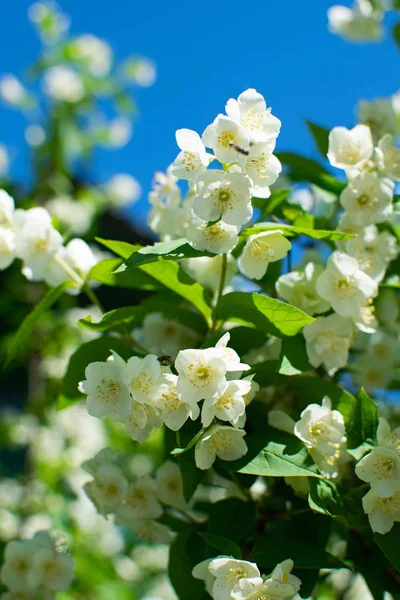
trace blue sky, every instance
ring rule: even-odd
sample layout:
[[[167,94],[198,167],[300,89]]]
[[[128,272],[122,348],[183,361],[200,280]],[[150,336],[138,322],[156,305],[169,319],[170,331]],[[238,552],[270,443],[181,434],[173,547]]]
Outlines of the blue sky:
[[[60,5],[72,18],[72,33],[90,32],[109,41],[119,58],[135,52],[150,57],[158,66],[158,80],[152,88],[139,90],[136,94],[140,112],[136,121],[133,139],[128,146],[115,152],[99,153],[96,159],[95,173],[100,182],[117,172],[129,172],[141,182],[144,194],[142,201],[130,211],[130,218],[142,220],[146,209],[145,197],[150,187],[153,171],[165,169],[177,153],[174,136],[176,128],[187,127],[202,132],[218,113],[223,111],[226,100],[237,95],[248,87],[256,87],[283,123],[277,146],[279,150],[293,150],[311,156],[315,153],[303,121],[305,117],[326,126],[342,125],[351,126],[354,120],[354,108],[359,98],[369,99],[394,93],[400,85],[396,75],[399,71],[398,53],[389,35],[383,44],[351,45],[330,34],[327,29],[326,10],[335,0],[280,1],[265,0],[249,4],[238,0],[216,3],[197,3],[174,0],[154,0],[139,2],[124,0],[61,0]],[[28,0],[16,0],[3,7],[3,25],[0,40],[0,72],[12,72],[20,76],[26,67],[35,57],[39,48],[34,32],[26,16]],[[23,118],[0,106],[0,140],[9,146],[14,160],[13,171],[20,179],[27,177],[27,158],[18,151],[23,143]]]

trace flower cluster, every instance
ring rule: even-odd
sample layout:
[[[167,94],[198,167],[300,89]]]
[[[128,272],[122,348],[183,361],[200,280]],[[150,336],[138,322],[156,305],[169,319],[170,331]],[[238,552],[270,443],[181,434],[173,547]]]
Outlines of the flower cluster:
[[[178,431],[188,419],[196,420],[201,413],[201,420],[204,430],[196,445],[195,454],[197,466],[202,469],[209,469],[217,456],[224,460],[234,460],[246,454],[247,447],[243,439],[246,406],[254,396],[258,387],[250,377],[240,379],[241,374],[251,367],[241,362],[237,353],[227,346],[230,336],[227,332],[217,343],[215,347],[202,350],[188,349],[179,351],[175,363],[175,370],[178,374],[174,374],[169,366],[162,365],[155,354],[149,354],[143,358],[131,357],[126,363],[115,351],[106,362],[90,363],[85,371],[86,379],[79,384],[79,390],[87,395],[86,407],[90,415],[102,418],[108,416],[113,420],[123,422],[133,439],[142,443],[154,427],[160,427],[163,423],[172,430]],[[199,405],[202,400],[201,412]]]
[[[4,556],[4,563],[0,572],[0,580],[9,588],[9,593],[4,595],[5,600],[9,598],[19,598],[18,594],[29,599],[38,597],[48,600],[55,600],[55,593],[67,590],[73,579],[74,561],[70,555],[63,551],[46,531],[40,531],[31,540],[11,541],[6,546]]]
[[[278,564],[268,576],[260,574],[257,564],[243,560],[239,560],[228,556],[219,556],[212,559],[208,559],[200,563],[193,569],[192,574],[196,579],[204,580],[206,590],[214,600],[262,600],[266,598],[273,600],[278,600],[282,598],[293,599],[301,587],[301,580],[291,573],[294,565],[293,561],[288,559]]]
[[[358,462],[355,468],[357,476],[363,481],[369,483],[371,488],[363,499],[363,508],[368,517],[372,530],[381,534],[386,534],[391,530],[395,522],[400,522],[400,426],[392,430],[386,419],[380,418],[377,433],[377,444],[371,451]]]
[[[150,475],[138,477],[133,481],[126,477],[122,469],[118,464],[119,456],[109,448],[104,448],[92,459],[82,464],[83,468],[94,478],[84,485],[84,491],[95,505],[99,513],[103,515],[113,514],[117,525],[127,525],[132,528],[137,536],[148,541],[163,543],[167,543],[172,540],[173,534],[167,526],[157,521],[163,514],[165,508],[173,508],[183,512],[188,510],[188,506],[184,498],[182,476],[178,465],[171,461],[164,462],[157,470],[153,479]]]
[[[355,0],[351,8],[341,5],[335,5],[328,10],[329,30],[347,40],[359,42],[366,41],[377,42],[383,39],[383,28],[382,23],[386,6],[385,0]]]
[[[45,281],[49,286],[54,287],[66,281],[71,280],[79,286],[83,284],[87,274],[97,261],[90,247],[80,238],[70,240],[64,247],[62,235],[52,225],[51,216],[47,210],[39,207],[26,210],[20,209],[15,209],[14,201],[4,190],[0,190],[0,270],[7,269],[17,257],[22,260],[22,272],[30,281]]]

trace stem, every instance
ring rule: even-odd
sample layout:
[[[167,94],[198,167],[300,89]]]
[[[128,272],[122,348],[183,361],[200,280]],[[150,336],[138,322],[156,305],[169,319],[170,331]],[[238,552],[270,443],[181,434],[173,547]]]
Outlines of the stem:
[[[86,295],[91,302],[98,307],[102,314],[106,313],[100,301],[95,293],[90,287],[87,283],[83,283],[82,290]]]
[[[214,333],[216,329],[217,323],[217,310],[219,302],[222,296],[225,285],[226,276],[227,272],[227,267],[228,261],[227,254],[222,254],[222,261],[219,285],[215,302],[212,313],[212,322],[210,330],[210,333]]]
[[[55,255],[54,258],[74,282],[78,284],[81,289],[84,284],[84,280],[59,256]]]

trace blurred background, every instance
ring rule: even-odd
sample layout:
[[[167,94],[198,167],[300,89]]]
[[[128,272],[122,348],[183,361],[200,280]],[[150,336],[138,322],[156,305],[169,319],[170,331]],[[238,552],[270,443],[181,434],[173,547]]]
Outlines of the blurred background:
[[[277,150],[293,150],[312,156],[314,146],[303,122],[305,117],[330,128],[336,125],[352,125],[355,119],[355,107],[360,98],[388,97],[398,90],[398,51],[390,35],[380,44],[349,44],[328,32],[326,11],[333,3],[329,0],[311,0],[300,4],[295,0],[278,3],[270,0],[248,7],[238,0],[225,4],[199,5],[177,1],[129,2],[114,0],[112,4],[90,0],[64,0],[60,7],[71,16],[71,34],[91,33],[109,42],[118,60],[132,54],[151,58],[157,70],[156,83],[146,90],[139,86],[135,93],[138,105],[131,141],[115,152],[97,151],[93,165],[93,175],[98,182],[104,182],[117,172],[128,172],[138,180],[142,189],[141,201],[125,211],[126,217],[145,227],[147,206],[146,197],[155,170],[165,170],[177,153],[174,134],[181,127],[191,128],[201,133],[218,112],[223,112],[225,102],[249,87],[254,87],[261,92],[282,122]],[[0,72],[11,72],[20,78],[40,49],[40,43],[27,18],[28,1],[8,3],[3,14],[3,25],[0,43]],[[24,121],[20,114],[2,106],[0,110],[0,139],[9,149],[13,176],[24,182],[29,176],[27,150],[24,146]],[[388,29],[396,17],[392,13],[386,16]]]

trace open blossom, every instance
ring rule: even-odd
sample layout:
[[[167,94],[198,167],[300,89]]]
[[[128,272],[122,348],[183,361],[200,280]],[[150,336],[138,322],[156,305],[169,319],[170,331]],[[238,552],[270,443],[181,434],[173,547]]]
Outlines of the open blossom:
[[[134,337],[147,349],[152,353],[159,355],[165,355],[170,356],[175,359],[177,354],[181,349],[195,345],[198,339],[198,334],[178,321],[164,317],[161,313],[150,313],[144,318],[140,329],[135,330]]]
[[[306,340],[306,348],[308,357],[311,364],[316,368],[322,364],[331,375],[340,368],[345,367],[348,361],[348,354],[352,339],[352,333],[353,327],[350,319],[345,319],[336,314],[332,314],[327,317],[317,317],[315,321],[305,326],[303,330],[304,336]]]
[[[397,181],[400,181],[400,150],[394,143],[393,136],[389,134],[385,134],[379,141],[376,151],[378,166],[381,172],[388,177]]]
[[[370,525],[373,531],[383,535],[389,532],[392,528],[395,522],[400,522],[400,491],[396,491],[392,496],[383,498],[379,496],[372,488],[363,498],[362,500],[364,512],[368,515]]]
[[[269,186],[276,182],[282,169],[281,164],[277,157],[272,154],[273,149],[271,142],[256,142],[250,149],[243,163],[243,171],[249,176],[252,181],[254,186],[253,191],[253,195],[259,197],[269,197],[270,193]]]
[[[226,388],[221,396],[217,398],[211,399],[206,398],[202,408],[202,425],[208,427],[215,417],[223,421],[229,421],[232,425],[236,426],[240,417],[245,414],[246,405],[244,396],[250,392],[251,388],[251,382],[244,380],[234,380],[227,383]]]
[[[329,135],[329,140],[328,159],[333,166],[347,170],[362,166],[370,159],[373,153],[373,142],[370,130],[366,125],[358,125],[350,130],[344,127],[336,127],[332,129]]]
[[[121,470],[118,466],[110,463],[101,465],[96,470],[95,476],[93,480],[88,482],[84,485],[84,491],[96,506],[99,511],[103,514],[107,514],[114,511],[121,501],[128,487],[128,483]]]
[[[32,567],[28,577],[31,586],[36,587],[43,586],[44,589],[53,592],[61,592],[66,590],[70,585],[74,577],[73,568],[74,570],[74,560],[69,554],[57,552],[51,539],[47,532],[40,532],[34,536],[33,541],[37,546],[33,554]]]
[[[15,209],[14,199],[4,190],[0,188],[0,226],[5,228],[9,227],[13,227],[13,217]]]
[[[12,590],[20,590],[29,589],[28,576],[32,566],[34,543],[30,540],[24,541],[12,541],[7,544],[3,559],[3,564],[0,573],[0,580]]]
[[[398,491],[400,492],[400,455],[396,450],[388,448],[385,446],[377,446],[357,463],[355,470],[358,477],[363,481],[370,483],[372,489],[380,498],[388,498]]]
[[[43,83],[45,93],[53,99],[59,101],[71,103],[75,103],[81,101],[85,94],[85,90],[83,81],[81,75],[76,71],[70,67],[65,65],[55,65],[57,66],[50,67],[45,74]]]
[[[376,98],[372,101],[360,100],[358,107],[358,120],[369,127],[376,143],[378,141],[386,134],[395,134],[397,129],[397,121],[392,98]]]
[[[73,278],[62,265],[64,264],[69,267],[80,277],[84,280],[92,267],[98,262],[93,252],[86,242],[79,238],[74,238],[68,242],[66,246],[61,246],[55,255],[49,263],[43,276],[44,281],[50,286],[54,287],[65,281]]]
[[[398,251],[397,242],[396,238],[385,231],[378,233],[376,226],[372,225],[365,228],[362,232],[352,239],[347,241],[345,246],[347,254],[357,259],[361,270],[377,281],[381,281],[384,275],[390,261],[397,257]]]
[[[155,476],[156,486],[156,494],[160,501],[165,505],[174,507],[180,510],[187,510],[187,504],[183,494],[183,481],[181,471],[179,466],[176,462],[166,461],[158,468]]]
[[[196,188],[193,209],[197,216],[206,221],[214,221],[220,218],[227,224],[239,226],[249,221],[252,215],[253,211],[251,203],[251,193],[252,181],[246,176],[239,173],[231,173],[218,170],[209,170],[204,173],[198,178]]]
[[[371,41],[373,42],[381,40],[383,36],[382,18],[383,14],[382,11],[374,9],[372,4],[367,0],[355,0],[353,8],[340,5],[335,5],[328,9],[329,28],[331,32],[335,33],[347,40],[354,41]]]
[[[232,591],[241,579],[246,578],[260,577],[260,573],[257,564],[243,560],[239,560],[229,557],[216,557],[208,564],[208,569],[215,579],[212,588],[212,597],[216,600],[230,600]]]
[[[228,344],[230,339],[230,334],[231,333],[227,332],[220,338],[216,344],[215,348],[219,351],[219,354],[223,359],[226,365],[228,379],[238,377],[242,372],[250,369],[250,365],[240,362],[240,358],[236,351],[229,347],[228,348]]]
[[[113,57],[111,48],[108,43],[91,34],[84,34],[79,36],[72,42],[70,50],[74,57],[79,59],[86,64],[91,73],[96,77],[103,77],[107,76],[111,69]]]
[[[124,382],[126,375],[126,364],[115,352],[106,362],[94,362],[89,364],[85,371],[86,380],[79,383],[79,390],[87,395],[86,405],[89,415],[102,418],[116,411],[120,415],[127,415],[131,407],[131,398],[128,390]]]
[[[327,476],[335,476],[337,469],[337,462],[340,457],[341,450],[346,442],[346,431],[343,416],[336,410],[332,410],[331,400],[325,396],[321,406],[317,404],[310,404],[301,414],[300,420],[295,424],[294,433],[297,437],[303,441],[309,450],[312,457],[323,473]]]
[[[236,162],[238,158],[238,153],[237,148],[244,150],[248,149],[250,140],[247,131],[239,124],[234,120],[223,115],[218,115],[212,124],[207,127],[203,133],[202,138],[205,146],[212,149],[217,159],[223,163],[229,163]]]
[[[216,254],[224,254],[230,251],[237,245],[239,229],[238,225],[230,225],[221,220],[208,226],[208,222],[201,219],[193,212],[192,212],[188,226],[186,230],[185,235],[190,245],[197,250],[204,250]]]
[[[195,350],[189,349],[180,351],[175,362],[175,367],[178,372],[177,394],[180,399],[188,403],[196,403],[205,398],[214,398],[220,396],[225,390],[227,366],[219,351],[214,348],[208,348],[204,350]]]
[[[270,594],[271,598],[277,597],[278,598],[287,598],[291,597],[297,593],[301,586],[301,580],[291,573],[295,563],[290,559],[287,560],[283,561],[277,565],[264,581],[264,584],[267,594]]]
[[[15,233],[10,229],[0,226],[0,270],[5,269],[11,265],[15,258]]]
[[[319,295],[324,299],[329,302],[335,311],[342,317],[352,317],[357,314],[364,301],[377,295],[377,282],[361,270],[358,261],[354,258],[344,253],[336,251],[329,257],[326,268],[319,276],[316,283],[316,288]]]
[[[161,380],[161,366],[156,355],[150,354],[142,359],[137,357],[131,357],[127,363],[125,379],[125,384],[136,401],[140,403],[150,403],[155,399],[159,397],[159,392]]]
[[[393,212],[393,207],[392,203],[394,184],[390,179],[380,177],[375,173],[364,172],[354,177],[340,195],[340,202],[349,217],[353,222],[355,226],[365,227],[372,224],[387,221],[391,216]]]
[[[133,400],[128,413],[119,411],[110,415],[112,419],[123,423],[133,440],[143,443],[144,441],[149,435],[154,427],[161,427],[163,422],[156,407],[152,404],[140,402]]]
[[[251,142],[265,142],[276,139],[279,134],[281,123],[279,119],[272,115],[270,107],[267,109],[266,103],[264,97],[254,89],[250,88],[240,94],[237,100],[233,99],[229,99],[225,107],[227,116],[233,120],[246,130]]]
[[[18,220],[17,225],[22,225],[16,235],[16,241],[15,252],[17,257],[23,260],[25,268],[29,274],[29,278],[33,280],[40,280],[42,279],[51,259],[62,245],[62,237],[59,232],[55,230],[51,223],[51,218],[49,213],[45,209],[39,208],[34,208],[17,215]]]
[[[239,260],[239,264],[240,268],[247,277],[254,279],[261,279],[266,273],[269,263],[280,260],[285,257],[291,248],[291,244],[283,234],[282,230],[272,230],[255,234],[249,237]]]
[[[192,277],[195,279],[205,287],[213,291],[217,290],[220,281],[223,259],[222,255],[217,255],[214,257],[202,257],[183,260],[182,264]],[[236,261],[230,253],[228,256],[226,276],[225,280],[226,286],[229,286],[233,276],[237,273],[237,266]]]
[[[123,521],[125,517],[129,519],[155,519],[161,516],[162,512],[162,507],[156,497],[156,485],[154,480],[147,476],[138,478],[134,483],[131,483],[125,493],[122,504],[115,511],[118,518]]]
[[[305,266],[304,271],[293,271],[280,276],[276,283],[276,288],[280,296],[289,303],[301,309],[310,315],[326,312],[330,306],[328,302],[320,297],[316,289],[316,281],[323,270],[323,266],[310,262]]]
[[[179,129],[176,133],[176,141],[181,151],[173,163],[170,172],[180,179],[192,180],[205,171],[213,158],[213,156],[206,151],[204,144],[197,132],[187,129]]]
[[[233,461],[240,458],[246,454],[247,450],[247,446],[243,438],[245,434],[244,430],[226,426],[212,425],[202,436],[196,444],[195,449],[195,457],[196,465],[199,469],[206,470],[210,468],[214,462],[217,456],[221,459],[227,461]]]
[[[159,399],[156,402],[161,417],[167,427],[172,430],[176,431],[180,429],[190,416],[193,421],[199,416],[200,410],[197,404],[184,402],[177,396],[177,386],[178,376],[168,373],[162,374],[162,380]]]

